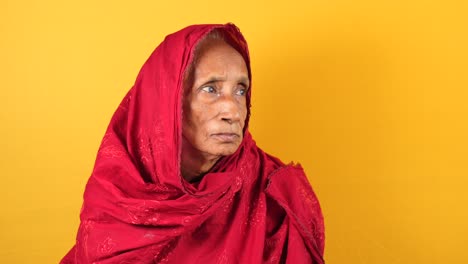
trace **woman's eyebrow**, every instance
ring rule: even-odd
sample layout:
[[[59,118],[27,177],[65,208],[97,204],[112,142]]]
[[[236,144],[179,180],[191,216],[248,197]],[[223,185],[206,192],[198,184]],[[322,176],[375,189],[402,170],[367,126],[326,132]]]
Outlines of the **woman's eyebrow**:
[[[201,85],[205,85],[214,83],[224,81],[227,79],[225,77],[213,76],[208,79],[209,80],[204,81]],[[242,83],[248,86],[249,86],[250,82],[249,78],[245,76],[246,77],[243,77],[239,78],[239,83]]]
[[[206,81],[203,83],[213,83],[217,82],[224,81],[227,79],[223,77],[213,76],[211,77]]]
[[[248,77],[241,77],[239,80],[239,82],[243,83],[248,86],[250,85],[250,81]]]
[[[223,79],[217,78],[212,78],[208,79],[209,80],[203,82],[202,84],[198,85],[199,87],[204,86],[209,84],[213,84],[220,81],[223,81]]]

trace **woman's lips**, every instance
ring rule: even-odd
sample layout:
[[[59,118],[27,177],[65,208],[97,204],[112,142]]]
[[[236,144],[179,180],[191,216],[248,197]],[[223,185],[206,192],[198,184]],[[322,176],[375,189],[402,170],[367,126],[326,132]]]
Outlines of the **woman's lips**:
[[[218,140],[224,142],[232,142],[238,139],[239,135],[235,133],[216,133],[211,136]]]

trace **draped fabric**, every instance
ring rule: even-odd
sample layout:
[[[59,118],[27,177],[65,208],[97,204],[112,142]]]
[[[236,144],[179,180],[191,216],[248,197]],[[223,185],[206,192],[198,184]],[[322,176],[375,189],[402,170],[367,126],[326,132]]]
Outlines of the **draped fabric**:
[[[245,60],[250,74],[250,64],[247,44],[237,27],[232,24],[220,25],[193,25],[167,36],[151,55],[142,68],[133,87],[122,101],[112,118],[98,152],[94,169],[86,186],[78,233],[75,245],[60,263],[281,263],[323,263],[324,239],[323,219],[318,201],[300,165],[285,165],[279,159],[267,154],[257,147],[248,130],[249,109],[242,143],[234,154],[222,158],[198,183],[188,183],[181,175],[180,169],[182,133],[182,111],[183,79],[185,71],[192,60],[195,46],[207,33],[216,28],[223,32],[228,42],[239,51]],[[250,88],[246,101],[250,110]]]

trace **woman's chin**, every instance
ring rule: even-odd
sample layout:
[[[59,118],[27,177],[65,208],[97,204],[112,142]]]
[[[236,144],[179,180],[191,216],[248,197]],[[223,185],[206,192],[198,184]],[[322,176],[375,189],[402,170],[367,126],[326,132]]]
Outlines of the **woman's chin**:
[[[228,156],[234,154],[237,150],[239,146],[238,144],[222,144],[224,145],[219,145],[212,148],[209,152],[210,153],[216,156]]]

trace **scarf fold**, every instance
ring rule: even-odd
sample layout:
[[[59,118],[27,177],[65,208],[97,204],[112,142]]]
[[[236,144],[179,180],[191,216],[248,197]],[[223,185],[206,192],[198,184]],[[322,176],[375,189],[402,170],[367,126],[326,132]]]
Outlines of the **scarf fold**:
[[[283,164],[280,160],[267,154],[257,147],[248,130],[250,111],[250,88],[247,95],[248,114],[244,130],[244,138],[236,153],[221,159],[198,183],[187,183],[180,174],[180,164],[182,129],[182,112],[183,78],[186,70],[193,58],[194,47],[208,33],[214,29],[221,29],[228,41],[245,59],[251,80],[250,62],[247,44],[238,28],[232,24],[219,25],[198,25],[190,26],[168,36],[155,50],[143,66],[134,85],[125,97],[114,114],[99,149],[94,169],[86,186],[78,233],[75,245],[60,263],[286,263],[323,263],[324,239],[323,219],[318,201],[301,167]]]

